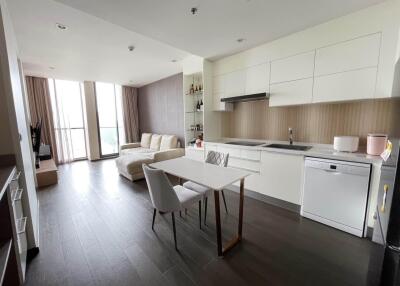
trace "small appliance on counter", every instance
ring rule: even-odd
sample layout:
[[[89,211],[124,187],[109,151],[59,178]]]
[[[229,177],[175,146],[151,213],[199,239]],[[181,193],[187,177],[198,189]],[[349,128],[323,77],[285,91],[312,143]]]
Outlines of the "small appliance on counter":
[[[358,151],[359,141],[359,137],[353,136],[334,136],[334,142],[333,147],[335,151],[344,152],[354,152]]]
[[[367,139],[367,154],[372,155],[378,156],[379,155],[385,150],[387,144],[388,136],[385,134],[368,134]]]

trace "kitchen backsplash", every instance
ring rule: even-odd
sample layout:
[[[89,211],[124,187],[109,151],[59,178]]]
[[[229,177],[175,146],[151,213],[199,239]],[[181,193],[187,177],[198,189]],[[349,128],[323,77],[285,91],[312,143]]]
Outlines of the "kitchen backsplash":
[[[288,140],[288,127],[294,128],[294,140],[303,142],[332,144],[334,135],[352,135],[359,136],[361,140],[360,145],[366,145],[366,137],[368,133],[386,133],[394,136],[394,128],[400,125],[400,99],[374,99],[361,101],[329,104],[314,104],[297,106],[279,107],[268,107],[268,100],[262,101],[247,102],[235,103],[233,112],[227,112],[223,114],[222,121],[222,133],[224,137],[260,139],[279,140]]]

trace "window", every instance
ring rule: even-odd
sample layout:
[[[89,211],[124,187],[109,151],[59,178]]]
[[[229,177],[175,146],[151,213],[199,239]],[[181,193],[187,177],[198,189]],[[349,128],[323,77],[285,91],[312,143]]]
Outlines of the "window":
[[[125,137],[122,113],[122,88],[121,86],[108,83],[96,82],[96,101],[99,132],[101,157],[117,155],[120,144],[125,143]]]
[[[81,83],[75,81],[71,81],[54,79],[49,79],[49,87],[53,113],[54,126],[55,130],[57,150],[60,162],[67,162],[75,160],[87,158],[86,145],[86,137],[84,124],[83,101],[83,88]]]

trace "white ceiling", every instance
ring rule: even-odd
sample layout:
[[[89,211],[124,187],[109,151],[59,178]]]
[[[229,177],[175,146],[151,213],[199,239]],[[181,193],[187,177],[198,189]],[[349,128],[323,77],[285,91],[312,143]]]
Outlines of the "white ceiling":
[[[350,13],[383,1],[381,0],[120,0],[116,1],[104,0],[56,0],[129,29],[205,58],[215,59],[225,55],[231,54],[281,37]],[[198,12],[194,17],[190,12],[191,7],[198,7]],[[239,38],[246,38],[244,42],[239,44],[235,41]]]
[[[17,37],[21,56],[27,74],[68,79],[105,81],[140,86],[182,71],[181,63],[171,63],[172,59],[182,60],[191,53],[213,60],[278,38],[383,1],[382,0],[212,0],[41,0],[7,0]],[[67,31],[61,31],[56,28],[55,23],[61,23],[68,26]],[[198,7],[198,13],[193,16],[190,12],[190,7]],[[127,47],[132,44],[137,48],[133,52],[129,52]],[[235,41],[239,38],[246,38],[241,44]]]
[[[89,80],[111,82],[136,86],[140,86],[177,73],[182,71],[181,63],[171,63],[172,58],[180,60],[189,55],[188,53],[103,20],[65,5],[49,0],[8,0],[7,3],[12,19],[18,43],[19,53],[26,74],[39,76],[78,80]],[[57,22],[68,26],[68,30],[62,31],[55,27]],[[132,52],[128,51],[128,45],[133,45],[137,48]]]

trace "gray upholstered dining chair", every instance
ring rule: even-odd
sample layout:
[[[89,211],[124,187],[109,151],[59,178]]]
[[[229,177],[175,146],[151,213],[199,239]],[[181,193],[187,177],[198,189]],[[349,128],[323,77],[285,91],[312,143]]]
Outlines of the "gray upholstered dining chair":
[[[202,195],[186,188],[180,185],[173,186],[164,172],[158,169],[152,168],[145,164],[142,165],[148,187],[152,204],[154,208],[152,223],[152,228],[154,231],[154,224],[157,210],[166,213],[170,212],[172,217],[173,231],[175,247],[177,251],[176,229],[175,224],[175,217],[174,212],[182,210],[189,207],[198,201],[199,207],[199,224],[201,230],[201,205]]]
[[[194,191],[202,195],[202,196],[204,200],[204,224],[206,224],[208,197],[213,194],[213,190],[207,187],[201,185],[194,182],[188,181],[183,184],[183,187]],[[229,155],[229,153],[225,153],[213,151],[208,151],[207,156],[205,162],[211,164],[217,165],[223,167],[227,167],[228,163]],[[224,191],[222,189],[221,192],[226,212],[227,214],[228,212]]]

